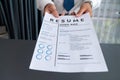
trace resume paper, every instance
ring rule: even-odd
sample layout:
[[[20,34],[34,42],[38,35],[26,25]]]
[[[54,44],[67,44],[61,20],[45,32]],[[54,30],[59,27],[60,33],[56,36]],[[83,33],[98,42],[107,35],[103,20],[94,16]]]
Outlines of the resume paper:
[[[38,37],[31,62],[31,63],[29,68],[35,70],[47,71],[58,72],[72,73],[81,72],[107,72],[108,70],[107,66],[106,65],[102,51],[99,44],[95,30],[91,19],[89,13],[84,14],[80,17],[78,18],[74,16],[69,15],[63,16],[58,17],[60,18],[56,18],[50,14],[46,13],[44,17],[42,25],[39,36]]]

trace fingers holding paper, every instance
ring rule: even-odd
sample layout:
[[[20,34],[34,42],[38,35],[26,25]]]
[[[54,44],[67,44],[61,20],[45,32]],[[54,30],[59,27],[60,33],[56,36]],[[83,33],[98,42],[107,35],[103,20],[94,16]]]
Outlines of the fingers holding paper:
[[[73,12],[72,11],[71,15],[75,15],[76,17],[80,17],[81,15],[85,13],[89,13],[91,17],[92,15],[92,5],[91,7],[90,3],[83,3],[80,8],[80,9],[77,13]],[[47,4],[44,9],[44,15],[46,11],[47,13],[48,11],[48,13],[53,15],[54,17],[58,18],[59,16],[59,14],[54,4]],[[66,14],[64,12],[60,15],[64,16]]]
[[[48,11],[48,13],[53,15],[54,17],[58,18],[59,16],[59,15],[54,4],[47,4],[44,9],[44,15],[46,11],[47,13]]]
[[[81,6],[79,11],[77,12],[76,17],[80,17],[81,15],[85,13],[89,13],[91,17],[92,15],[92,6],[88,3],[83,3]]]

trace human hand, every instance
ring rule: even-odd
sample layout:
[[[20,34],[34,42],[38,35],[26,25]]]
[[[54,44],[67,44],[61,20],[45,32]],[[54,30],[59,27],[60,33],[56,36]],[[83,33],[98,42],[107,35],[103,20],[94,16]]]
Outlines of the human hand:
[[[55,17],[58,18],[59,16],[59,15],[54,4],[47,4],[44,9],[44,15],[46,11],[47,12],[51,14]]]
[[[83,3],[80,8],[80,9],[75,16],[78,17],[79,17],[83,14],[88,12],[90,15],[91,17],[92,15],[92,7],[90,3]]]

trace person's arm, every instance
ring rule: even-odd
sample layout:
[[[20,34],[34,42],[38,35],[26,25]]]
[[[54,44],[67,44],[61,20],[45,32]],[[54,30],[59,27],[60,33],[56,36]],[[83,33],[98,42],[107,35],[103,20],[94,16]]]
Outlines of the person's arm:
[[[99,7],[101,3],[102,0],[90,0],[92,3],[92,8],[93,10]],[[88,0],[83,0],[86,1]]]
[[[56,17],[59,17],[58,13],[54,4],[52,0],[37,0],[37,8],[43,12],[45,15],[45,12],[49,12],[47,13],[51,14]]]
[[[88,12],[90,15],[91,17],[92,15],[92,10],[100,6],[101,0],[83,0],[83,1],[79,10],[76,15],[78,17],[82,15],[83,14]]]
[[[37,8],[40,10],[44,11],[45,6],[48,4],[54,4],[52,0],[36,0],[37,4]]]

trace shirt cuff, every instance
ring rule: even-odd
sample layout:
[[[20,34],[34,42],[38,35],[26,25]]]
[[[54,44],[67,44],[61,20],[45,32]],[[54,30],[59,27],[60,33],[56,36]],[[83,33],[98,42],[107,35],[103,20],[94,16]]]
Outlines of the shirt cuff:
[[[48,4],[54,4],[53,1],[49,0],[37,0],[37,8],[40,10],[44,11],[44,7]]]
[[[90,0],[84,0],[83,3],[88,3],[92,6],[91,7],[93,6],[93,2]]]
[[[83,2],[89,2],[90,1],[91,3],[92,8],[93,10],[99,7],[101,3],[101,0],[87,0],[83,0]]]

